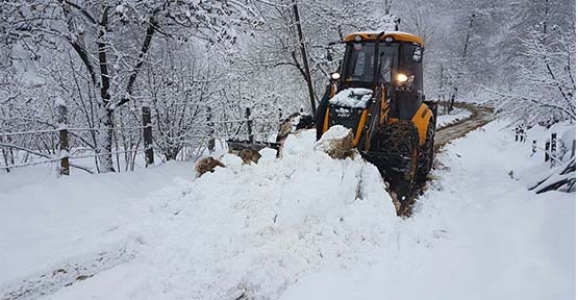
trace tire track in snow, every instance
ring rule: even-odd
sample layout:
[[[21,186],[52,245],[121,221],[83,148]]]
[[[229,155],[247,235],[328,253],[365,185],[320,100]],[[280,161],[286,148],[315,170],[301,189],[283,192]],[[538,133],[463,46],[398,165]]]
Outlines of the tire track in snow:
[[[468,133],[485,125],[493,120],[493,109],[489,107],[480,106],[473,104],[460,102],[455,104],[456,107],[467,109],[473,113],[469,117],[443,127],[437,130],[434,140],[434,149],[437,154],[445,145],[456,139],[458,139],[464,136]],[[419,196],[423,194],[427,188],[427,184],[430,180],[429,178],[426,182],[420,183],[406,204],[403,205],[399,208],[398,215],[408,217],[413,214],[413,208]],[[397,195],[389,193],[395,202],[397,200]],[[434,159],[434,169],[439,163]]]
[[[135,252],[122,249],[110,251],[105,251],[60,265],[47,272],[41,273],[21,279],[12,283],[0,287],[0,300],[33,300],[53,293],[62,288],[73,285],[75,282],[85,280],[101,272],[132,260],[135,256]]]

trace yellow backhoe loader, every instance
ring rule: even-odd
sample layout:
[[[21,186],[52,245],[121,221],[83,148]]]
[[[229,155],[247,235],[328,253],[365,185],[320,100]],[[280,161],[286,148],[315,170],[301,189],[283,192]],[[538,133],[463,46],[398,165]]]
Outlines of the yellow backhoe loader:
[[[423,92],[423,73],[422,68],[423,40],[415,35],[398,31],[382,32],[358,32],[347,35],[341,43],[345,43],[345,52],[339,71],[331,75],[330,82],[314,116],[300,116],[301,121],[297,127],[316,127],[318,140],[331,126],[340,125],[353,130],[353,146],[357,148],[360,154],[379,169],[385,181],[389,182],[391,190],[395,191],[402,205],[412,196],[418,183],[425,181],[433,162],[433,152],[437,107],[437,102],[426,101]],[[228,145],[233,148],[243,148],[248,146],[232,140]]]

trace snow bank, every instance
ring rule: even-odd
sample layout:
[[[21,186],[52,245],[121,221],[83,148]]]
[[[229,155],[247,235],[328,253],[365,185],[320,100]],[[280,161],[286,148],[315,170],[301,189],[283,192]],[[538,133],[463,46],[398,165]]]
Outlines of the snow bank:
[[[168,185],[174,185],[173,179],[177,177],[194,178],[193,162],[183,163],[170,162],[160,166],[128,173],[93,175],[82,173],[76,173],[69,177],[55,178],[54,173],[43,166],[15,169],[10,173],[0,173],[0,299],[6,287],[24,278],[37,280],[41,283],[51,277],[37,278],[76,263],[90,262],[99,257],[99,253],[109,253],[113,255],[126,248],[127,243],[133,237],[126,229],[128,225],[139,219],[146,210],[141,204],[149,193]]]
[[[281,159],[265,159],[254,165],[241,165],[229,154],[222,158],[227,166],[193,181],[181,180],[150,196],[147,205],[148,214],[140,217],[140,221],[123,229],[134,237],[127,246],[138,254],[128,263],[103,272],[52,295],[49,299],[76,299],[90,297],[96,299],[235,299],[244,293],[248,299],[275,299],[300,277],[336,260],[348,259],[352,262],[366,251],[379,248],[388,242],[398,221],[391,199],[387,194],[377,169],[358,156],[353,159],[334,160],[322,151],[315,150],[315,130],[307,130],[289,136],[285,142]],[[113,283],[123,277],[122,284]]]
[[[385,191],[377,170],[360,158],[337,161],[330,158],[323,152],[313,150],[315,131],[311,130],[287,137],[282,160],[263,161],[256,165],[231,166],[199,179],[188,186],[188,193],[177,199],[160,199],[153,210],[152,215],[166,215],[167,219],[153,224],[166,224],[165,228],[156,233],[145,233],[145,239],[153,242],[143,250],[144,261],[139,272],[147,275],[134,289],[134,298],[175,299],[186,297],[204,299],[231,298],[244,294],[249,298],[264,299],[275,298],[302,275],[332,260],[353,255],[362,249],[377,247],[384,241],[379,238],[391,231],[396,220],[394,207]],[[175,207],[167,212],[167,207]],[[171,278],[169,286],[166,278]]]
[[[316,145],[316,149],[323,151],[331,157],[335,159],[341,159],[350,158],[354,157],[357,152],[353,147],[353,135],[351,130],[343,126],[339,125],[334,125],[326,132],[322,136]]]
[[[332,98],[329,101],[329,103],[345,107],[360,108],[364,108],[367,106],[367,102],[372,99],[371,98],[373,91],[369,89],[363,88],[350,88],[342,90],[338,93]]]
[[[342,139],[346,137],[346,136],[350,134],[350,129],[347,128],[341,125],[334,125],[336,126],[332,126],[329,130],[324,133],[319,142],[322,143],[329,140]]]

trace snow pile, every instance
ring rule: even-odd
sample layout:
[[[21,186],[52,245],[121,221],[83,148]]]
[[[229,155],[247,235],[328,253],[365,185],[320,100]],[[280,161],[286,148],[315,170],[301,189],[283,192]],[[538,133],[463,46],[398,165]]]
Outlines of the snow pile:
[[[328,131],[324,133],[320,140],[317,142],[316,149],[323,151],[328,154],[335,159],[343,159],[347,157],[353,157],[356,153],[353,147],[353,135],[350,129],[340,125],[336,125],[331,127]]]
[[[302,275],[338,259],[353,262],[366,251],[382,247],[387,243],[398,220],[391,199],[387,194],[377,169],[358,156],[353,159],[334,160],[322,151],[315,150],[315,130],[307,130],[289,136],[285,142],[281,159],[266,158],[255,165],[241,165],[229,153],[221,160],[228,165],[191,182],[183,181],[157,194],[149,204],[150,215],[134,226],[138,242],[131,243],[138,253],[133,261],[124,266],[106,271],[86,281],[75,283],[76,289],[61,290],[55,297],[61,299],[82,298],[87,291],[102,290],[102,284],[116,278],[131,277],[120,286],[112,287],[116,296],[122,295],[134,299],[235,299],[244,293],[247,298],[264,299],[276,298]],[[112,295],[100,292],[94,299],[104,299]]]
[[[361,108],[365,108],[373,93],[373,91],[369,89],[363,88],[349,88],[341,91],[328,101],[329,103],[340,106],[344,107]]]
[[[338,139],[342,139],[346,137],[350,134],[351,130],[341,125],[336,125],[331,127],[328,131],[324,133],[319,142],[321,144],[325,143],[329,141]]]

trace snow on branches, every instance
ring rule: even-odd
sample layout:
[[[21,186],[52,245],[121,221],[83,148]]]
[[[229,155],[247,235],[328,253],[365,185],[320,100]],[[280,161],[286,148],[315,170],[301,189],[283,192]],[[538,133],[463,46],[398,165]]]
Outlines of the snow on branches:
[[[5,1],[0,4],[0,37],[4,44],[32,53],[36,57],[46,56],[50,59],[44,63],[59,72],[46,72],[57,85],[63,97],[70,96],[73,90],[79,99],[90,99],[88,104],[91,108],[92,126],[99,129],[98,138],[94,138],[97,150],[101,154],[100,163],[105,171],[113,171],[111,153],[115,113],[121,106],[137,99],[135,89],[144,65],[150,63],[151,51],[157,39],[168,39],[187,40],[197,44],[206,41],[226,46],[236,43],[237,30],[250,31],[263,21],[254,11],[251,0],[227,1],[223,0],[201,1],[185,0],[181,1],[91,0],[82,1],[74,0],[32,0],[23,2]],[[64,80],[58,80],[58,76],[62,76]],[[60,60],[68,63],[59,64]]]
[[[494,103],[501,114],[519,121],[526,120],[533,123],[537,121],[549,121],[576,120],[576,108],[575,95],[576,91],[575,76],[575,42],[570,33],[560,31],[554,27],[551,33],[533,32],[529,38],[522,41],[523,50],[520,54],[525,61],[512,70],[512,76],[516,76],[518,85],[510,92],[492,91],[498,98]]]

